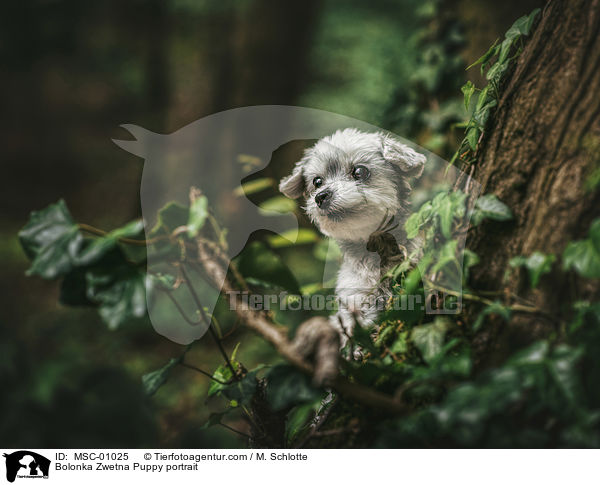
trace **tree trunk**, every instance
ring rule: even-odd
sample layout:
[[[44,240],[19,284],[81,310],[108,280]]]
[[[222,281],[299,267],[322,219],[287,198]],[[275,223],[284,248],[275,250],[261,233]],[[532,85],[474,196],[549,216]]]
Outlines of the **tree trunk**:
[[[523,296],[561,322],[568,321],[571,303],[598,295],[599,285],[561,272],[561,255],[569,241],[585,237],[592,220],[599,216],[600,191],[586,189],[585,181],[600,162],[600,0],[552,0],[547,4],[504,89],[494,119],[488,128],[479,153],[475,177],[482,185],[483,193],[494,193],[513,210],[515,219],[507,223],[485,223],[475,231],[468,243],[469,247],[479,254],[483,263],[473,274],[472,286],[477,289],[496,290],[502,288]],[[553,319],[534,314],[514,314],[507,326],[498,321],[488,325],[478,346],[479,355],[490,364],[505,356],[517,346],[561,328]],[[537,289],[531,291],[526,273],[513,273],[507,282],[503,279],[510,258],[520,255],[528,256],[535,251],[558,256],[551,273],[543,276]]]

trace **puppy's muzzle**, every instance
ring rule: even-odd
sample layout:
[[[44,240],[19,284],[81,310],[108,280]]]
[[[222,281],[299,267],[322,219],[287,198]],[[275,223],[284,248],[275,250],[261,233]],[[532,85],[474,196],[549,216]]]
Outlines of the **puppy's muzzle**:
[[[324,210],[328,208],[331,202],[332,195],[332,191],[328,189],[327,189],[320,192],[315,195],[315,201],[317,205],[319,208]]]

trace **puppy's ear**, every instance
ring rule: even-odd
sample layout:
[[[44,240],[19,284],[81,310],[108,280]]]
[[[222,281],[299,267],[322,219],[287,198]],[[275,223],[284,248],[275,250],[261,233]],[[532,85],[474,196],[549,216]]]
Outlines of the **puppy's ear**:
[[[301,160],[296,165],[293,170],[291,175],[285,177],[280,181],[279,190],[287,197],[293,199],[299,198],[303,193],[305,189],[305,185],[303,175],[303,161]]]
[[[425,156],[417,152],[408,146],[401,143],[387,135],[382,135],[382,155],[385,160],[397,166],[408,175],[416,178],[420,177],[423,171],[426,160]]]

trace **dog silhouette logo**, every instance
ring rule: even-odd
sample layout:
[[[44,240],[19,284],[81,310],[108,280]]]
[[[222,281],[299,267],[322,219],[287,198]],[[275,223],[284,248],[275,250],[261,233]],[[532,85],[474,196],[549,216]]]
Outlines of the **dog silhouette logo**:
[[[21,450],[8,454],[4,454],[6,466],[6,477],[9,482],[14,482],[17,477],[36,478],[48,478],[50,465],[51,461],[45,457],[35,452],[25,450]]]

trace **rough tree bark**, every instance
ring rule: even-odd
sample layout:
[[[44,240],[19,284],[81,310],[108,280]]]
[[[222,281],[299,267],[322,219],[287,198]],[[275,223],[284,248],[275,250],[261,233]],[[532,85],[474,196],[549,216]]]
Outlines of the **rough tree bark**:
[[[475,174],[485,193],[494,193],[513,210],[515,217],[511,223],[487,223],[476,229],[467,245],[479,254],[484,262],[473,274],[472,287],[479,289],[496,290],[500,288],[523,295],[545,311],[557,317],[557,321],[568,319],[571,302],[598,295],[599,285],[570,275],[566,277],[560,270],[560,256],[569,241],[585,237],[592,220],[600,215],[600,191],[585,190],[586,177],[600,164],[600,0],[551,0],[544,9],[538,24],[517,62],[511,77],[505,84],[497,110],[480,148]],[[558,324],[540,316],[517,314],[505,326],[499,321],[491,322],[479,343],[479,356],[486,356],[483,362],[492,363],[504,357],[517,346],[556,330]],[[549,275],[544,276],[536,290],[529,290],[526,273],[515,274],[504,282],[504,275],[509,259],[518,255],[529,255],[536,250],[557,255],[558,259]]]

